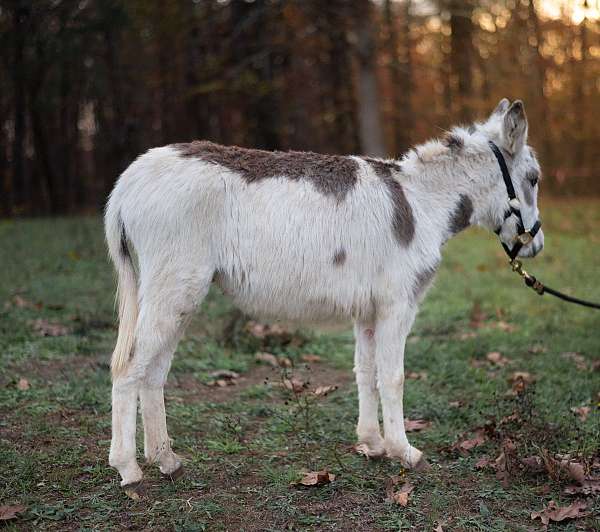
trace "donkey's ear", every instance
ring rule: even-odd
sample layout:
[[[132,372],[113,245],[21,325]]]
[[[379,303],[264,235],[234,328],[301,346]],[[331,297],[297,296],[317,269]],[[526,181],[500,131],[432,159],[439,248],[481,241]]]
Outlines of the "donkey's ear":
[[[522,149],[526,142],[527,138],[528,124],[522,100],[516,100],[509,108],[504,117],[502,130],[504,143],[507,150],[512,154],[516,154]]]
[[[502,115],[505,113],[508,108],[510,104],[509,100],[506,98],[502,98],[499,102],[496,107],[492,113],[492,115]]]

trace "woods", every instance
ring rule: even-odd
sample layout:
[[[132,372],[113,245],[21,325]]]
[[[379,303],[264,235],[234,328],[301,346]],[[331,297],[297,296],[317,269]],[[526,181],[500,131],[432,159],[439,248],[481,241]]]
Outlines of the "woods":
[[[0,209],[3,216],[57,214],[99,210],[119,173],[140,153],[154,146],[200,138],[227,144],[273,149],[398,156],[412,144],[440,134],[454,122],[468,122],[484,115],[502,96],[525,99],[533,128],[531,142],[539,153],[546,177],[543,189],[562,194],[599,192],[600,159],[595,146],[599,137],[600,24],[595,0],[565,2],[542,0],[385,0],[381,2],[332,0],[326,2],[291,0],[220,1],[116,0],[94,1],[54,0],[0,0]]]

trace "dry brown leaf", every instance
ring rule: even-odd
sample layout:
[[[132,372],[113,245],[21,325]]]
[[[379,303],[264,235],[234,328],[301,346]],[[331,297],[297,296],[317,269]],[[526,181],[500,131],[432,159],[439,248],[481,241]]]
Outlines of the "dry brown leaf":
[[[320,470],[322,471],[310,472],[306,473],[303,478],[296,482],[292,483],[292,485],[313,486],[321,486],[333,482],[335,479],[335,475],[331,474],[326,470]]]
[[[287,389],[297,394],[301,393],[307,388],[307,384],[300,380],[295,378],[290,379],[286,378],[282,382],[282,386]]]
[[[570,408],[571,412],[577,414],[581,422],[585,422],[587,419],[592,409],[588,406],[582,406],[580,407],[572,407]]]
[[[313,391],[314,395],[319,396],[325,396],[334,391],[338,388],[336,385],[328,385],[326,386],[319,386]]]
[[[458,451],[465,456],[472,449],[478,446],[483,444],[486,440],[485,431],[481,429],[475,431],[475,437],[470,439],[466,439],[461,441],[457,441],[451,448]]]
[[[309,363],[313,363],[320,362],[322,358],[318,355],[312,354],[304,354],[300,357],[303,362]]]
[[[29,389],[30,389],[30,384],[28,380],[24,378],[20,378],[16,386],[18,390],[25,391]]]
[[[223,369],[224,370],[217,370],[210,373],[210,377],[214,379],[227,379],[229,380],[238,379],[240,376],[237,372]]]
[[[16,505],[4,505],[0,506],[0,521],[5,521],[15,519],[19,513],[23,513],[27,507],[21,504]]]
[[[508,380],[512,385],[512,389],[508,394],[516,395],[520,393],[530,384],[536,380],[530,373],[521,371],[517,371],[512,373]]]
[[[420,380],[425,380],[428,378],[428,374],[426,372],[422,371],[423,372],[409,372],[405,375],[407,379]]]
[[[502,320],[500,320],[494,324],[495,328],[496,328],[505,332],[513,332],[517,330],[517,326],[514,325]]]
[[[494,462],[494,466],[496,470],[496,477],[502,484],[505,488],[509,486],[511,473],[516,457],[516,445],[509,439],[505,439],[502,444],[502,452]]]
[[[464,402],[459,400],[457,401],[452,401],[447,404],[452,408],[459,408],[463,406],[464,406]]]
[[[256,361],[266,363],[272,366],[277,367],[279,366],[278,360],[276,356],[270,353],[264,352],[257,352],[255,355],[255,359]]]
[[[538,344],[531,346],[528,350],[529,353],[534,354],[544,353],[548,350],[543,346]]]
[[[497,351],[487,353],[486,358],[489,362],[500,367],[503,367],[512,362],[511,360],[505,357]]]
[[[466,332],[462,333],[458,336],[459,340],[466,341],[464,340],[472,339],[477,337],[477,333],[473,332]]]
[[[407,506],[410,493],[414,490],[414,486],[407,482],[400,489],[400,490],[392,494],[391,501],[403,507]]]
[[[40,318],[31,322],[33,329],[41,336],[57,337],[66,335],[70,333],[70,329],[67,327],[59,323],[49,321],[45,319]]]
[[[280,367],[288,368],[292,367],[292,362],[289,358],[282,356],[277,357],[277,362]]]
[[[544,525],[548,525],[550,521],[560,522],[566,519],[575,519],[587,516],[590,514],[583,511],[587,508],[587,504],[581,501],[576,501],[570,505],[565,507],[559,507],[555,501],[551,500],[546,508],[539,512],[531,512],[531,520],[539,518]]]
[[[476,462],[475,467],[477,469],[483,469],[493,464],[495,462],[492,460],[488,458],[490,457],[484,456],[483,456]]]
[[[441,524],[438,524],[434,530],[433,532],[444,532],[443,528]]]
[[[588,365],[586,360],[580,353],[576,352],[565,352],[560,355],[564,358],[573,362],[577,368],[583,371],[588,371]]]
[[[231,379],[215,379],[217,380],[210,381],[206,384],[209,386],[214,387],[225,387],[233,385],[236,385],[236,381]]]
[[[470,327],[474,329],[479,328],[482,326],[487,317],[485,313],[482,311],[480,302],[476,300],[473,304],[470,315]]]
[[[540,473],[546,470],[545,464],[541,457],[537,456],[531,456],[520,459],[520,463],[524,466],[525,470],[530,473]]]
[[[405,432],[414,432],[424,430],[430,427],[432,423],[428,421],[421,419],[411,420],[408,418],[404,418],[405,428]]]
[[[571,495],[576,494],[590,495],[595,494],[600,494],[600,478],[596,479],[585,479],[577,485],[569,485],[564,488],[564,493]]]

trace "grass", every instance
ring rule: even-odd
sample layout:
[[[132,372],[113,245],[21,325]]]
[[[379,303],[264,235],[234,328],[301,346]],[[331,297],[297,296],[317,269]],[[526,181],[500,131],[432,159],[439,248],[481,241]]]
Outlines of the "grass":
[[[541,525],[530,520],[530,512],[542,509],[551,499],[564,506],[574,499],[563,493],[564,479],[515,471],[504,486],[491,469],[474,468],[483,455],[495,459],[505,438],[513,439],[520,457],[542,452],[570,454],[587,465],[599,457],[600,425],[600,372],[588,369],[600,356],[599,314],[526,291],[507,267],[503,254],[493,237],[473,228],[448,244],[438,280],[424,303],[407,346],[407,371],[426,373],[427,379],[406,381],[405,415],[433,422],[430,428],[411,435],[411,441],[426,453],[433,467],[425,473],[406,472],[394,462],[363,459],[352,451],[358,400],[351,376],[353,345],[350,331],[303,331],[284,342],[256,338],[246,333],[227,299],[212,290],[178,350],[166,390],[169,430],[176,450],[186,458],[186,475],[175,483],[161,479],[155,468],[146,467],[145,497],[139,502],[127,498],[118,487],[117,473],[106,465],[110,438],[110,383],[108,363],[115,336],[113,308],[113,275],[105,254],[100,219],[0,221],[0,368],[0,504],[24,504],[27,510],[3,526],[8,530],[140,529],[173,530],[293,530],[301,528],[347,530],[431,530],[441,523],[445,530],[524,530]],[[600,301],[597,266],[600,261],[600,203],[592,201],[545,205],[546,251],[529,266],[545,283]],[[254,362],[256,350],[270,351],[294,361],[293,374],[316,385],[336,384],[339,389],[323,398],[295,394],[279,386],[282,371]],[[405,509],[386,501],[385,479],[398,474],[416,486]],[[455,441],[485,423],[494,430],[484,444],[463,455],[449,449]],[[333,484],[304,490],[290,485],[305,471],[326,468],[337,476]],[[589,516],[561,524],[562,530],[599,530],[600,499],[587,498]],[[236,386],[208,387],[211,371],[229,368],[242,374]],[[69,334],[41,337],[33,328],[38,319],[67,326]],[[519,370],[536,378],[521,394],[511,395],[510,375]],[[504,367],[492,366],[484,356],[498,350],[512,362]],[[593,409],[584,423],[569,409],[587,405]],[[320,355],[323,361],[306,365],[300,359],[305,352]],[[516,420],[500,422],[515,413]]]

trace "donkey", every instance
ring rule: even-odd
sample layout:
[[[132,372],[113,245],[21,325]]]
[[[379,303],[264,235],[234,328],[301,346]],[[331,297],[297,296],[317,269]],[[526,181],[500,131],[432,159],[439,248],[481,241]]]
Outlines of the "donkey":
[[[119,331],[112,359],[112,440],[108,462],[119,471],[123,488],[142,480],[142,472],[136,461],[136,415],[139,396],[143,421],[145,458],[157,464],[164,475],[178,476],[183,464],[173,451],[167,431],[163,390],[174,352],[190,316],[206,295],[213,280],[247,314],[309,322],[330,318],[353,321],[356,341],[354,370],[360,399],[356,433],[362,450],[369,456],[386,455],[413,469],[426,464],[423,453],[409,444],[403,423],[404,345],[419,306],[439,267],[442,247],[447,240],[474,223],[495,231],[503,243],[510,244],[517,234],[517,219],[507,216],[508,196],[490,140],[499,147],[511,172],[525,228],[538,219],[537,195],[540,170],[534,151],[526,144],[528,127],[523,102],[502,99],[488,119],[466,128],[454,127],[443,139],[429,141],[410,150],[399,160],[293,152],[274,152],[221,146],[204,140],[152,149],[132,163],[120,177],[111,194],[105,211],[105,229],[109,252],[118,274]],[[520,250],[519,257],[534,257],[543,247],[544,237],[541,231]],[[383,409],[383,435],[378,422],[379,401]]]

